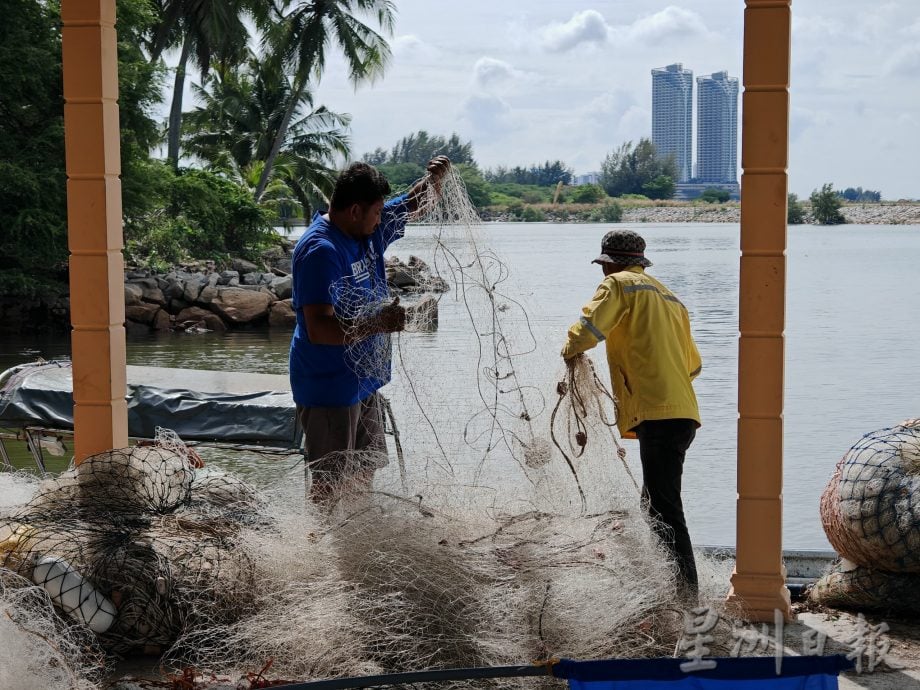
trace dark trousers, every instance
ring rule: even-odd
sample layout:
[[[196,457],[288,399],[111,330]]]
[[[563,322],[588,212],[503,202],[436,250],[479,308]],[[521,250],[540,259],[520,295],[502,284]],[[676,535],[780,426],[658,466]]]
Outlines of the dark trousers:
[[[687,594],[695,596],[698,588],[697,572],[690,538],[685,519],[681,497],[682,472],[685,454],[695,437],[697,423],[688,419],[647,420],[635,428],[640,447],[640,454],[643,471],[643,502],[651,518],[654,530],[676,561],[682,588]]]

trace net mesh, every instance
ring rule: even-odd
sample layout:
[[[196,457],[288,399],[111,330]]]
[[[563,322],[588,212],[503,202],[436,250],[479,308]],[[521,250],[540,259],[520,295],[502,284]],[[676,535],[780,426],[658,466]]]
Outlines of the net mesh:
[[[0,569],[0,644],[0,686],[10,690],[29,690],[38,687],[54,690],[89,690],[96,687],[104,668],[102,652],[93,635],[82,625],[66,620],[58,615],[47,592],[8,570]]]
[[[897,426],[866,434],[841,459],[821,499],[821,512],[824,528],[830,542],[839,553],[858,565],[894,572],[920,573],[920,424],[913,420]]]
[[[913,602],[920,583],[920,438],[920,420],[907,420],[898,425],[866,434],[841,458],[829,483],[822,495],[820,504],[822,520],[828,540],[843,558],[810,589],[810,599],[817,603],[848,608],[873,609],[915,613],[920,610]]]
[[[829,572],[819,579],[809,591],[809,600],[824,606],[895,613],[900,616],[920,614],[920,605],[917,601],[916,593],[920,584],[920,575],[912,573],[896,573],[860,566],[842,561],[834,565]]]
[[[41,587],[65,616],[95,632],[104,648],[113,652],[142,651],[154,652],[168,649],[187,626],[235,618],[251,597],[253,582],[252,559],[235,545],[241,525],[256,515],[259,500],[254,490],[234,477],[210,470],[194,471],[186,454],[161,446],[138,446],[91,456],[75,469],[42,483],[32,500],[0,519],[0,565]]]
[[[357,291],[335,284],[337,313],[345,330],[357,329],[397,297],[410,308],[404,332],[354,340],[347,353],[349,364],[363,377],[392,380],[386,391],[395,403],[387,415],[401,462],[387,465],[386,457],[346,451],[341,461],[353,468],[379,467],[371,489],[344,481],[321,506],[306,499],[300,469],[262,494],[237,478],[208,468],[174,435],[162,431],[154,445],[115,450],[86,459],[79,467],[41,485],[31,501],[0,512],[0,565],[35,585],[59,611],[65,623],[90,631],[107,652],[154,651],[177,666],[191,665],[239,677],[271,664],[273,678],[306,679],[436,668],[518,663],[553,656],[584,658],[670,655],[682,631],[684,602],[677,599],[674,568],[650,528],[640,504],[638,486],[615,432],[616,401],[586,355],[564,365],[558,355],[561,339],[538,337],[526,291],[497,254],[478,239],[479,220],[459,177],[452,169],[441,181],[441,195],[424,197],[412,221],[418,225],[420,253],[404,264],[390,259],[387,282],[373,276],[370,290]],[[701,599],[719,610],[728,575],[700,558]],[[480,685],[523,688],[525,682],[505,679]],[[426,334],[436,327],[449,331],[437,344]],[[527,688],[553,682],[528,679]],[[412,287],[398,272],[412,272]]]

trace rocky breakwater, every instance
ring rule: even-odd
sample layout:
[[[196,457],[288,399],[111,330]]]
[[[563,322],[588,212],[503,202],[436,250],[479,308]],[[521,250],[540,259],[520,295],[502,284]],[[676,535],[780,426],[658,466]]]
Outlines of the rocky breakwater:
[[[162,274],[155,274],[145,268],[126,271],[124,283],[126,328],[129,332],[165,331],[172,330],[193,333],[264,326],[293,329],[296,319],[291,300],[293,286],[289,256],[266,258],[267,271],[248,261],[236,259],[228,270],[219,271],[210,266],[187,266]],[[433,275],[425,262],[412,255],[406,263],[394,257],[386,260],[386,273],[391,296],[400,296],[407,308],[408,329],[420,331],[437,329],[437,302],[430,293],[447,291],[449,285],[441,278]]]
[[[398,257],[386,258],[386,276],[391,296],[399,296],[407,311],[406,330],[412,332],[430,332],[438,329],[438,302],[433,293],[443,293],[449,289],[448,283],[439,276],[433,275],[428,265],[418,257],[410,255],[408,262],[403,262]]]
[[[236,259],[228,270],[218,271],[209,266],[180,268],[164,274],[154,274],[144,268],[127,271],[124,283],[126,327],[129,331],[182,330],[189,332],[224,331],[228,329],[264,325],[293,328],[296,319],[291,305],[292,277],[281,269],[275,267],[265,270],[250,262]]]

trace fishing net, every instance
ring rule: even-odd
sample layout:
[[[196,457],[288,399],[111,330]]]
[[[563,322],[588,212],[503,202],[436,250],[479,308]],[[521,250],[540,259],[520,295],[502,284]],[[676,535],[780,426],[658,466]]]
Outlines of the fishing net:
[[[821,499],[821,515],[826,534],[833,547],[842,555],[858,565],[893,572],[920,573],[920,422],[909,420],[897,426],[866,434],[841,459]]]
[[[467,460],[480,461],[499,448],[523,466],[526,454],[532,464],[538,454],[548,455],[548,444],[539,440],[531,422],[547,405],[539,387],[525,378],[523,358],[538,349],[524,305],[503,288],[510,275],[506,264],[493,252],[482,248],[476,234],[480,221],[459,175],[451,169],[440,181],[440,195],[424,195],[417,211],[407,220],[428,229],[427,258],[413,256],[406,265],[422,278],[413,282],[415,295],[409,299],[399,291],[395,296],[408,303],[407,326],[404,333],[360,338],[347,347],[347,359],[357,374],[375,380],[387,380],[392,365],[400,371],[398,392],[414,402],[416,408],[403,425],[425,429],[424,440],[437,451],[428,453],[424,464],[435,467],[446,478],[455,479],[455,473]],[[451,325],[452,349],[475,354],[475,364],[463,378],[464,392],[471,391],[476,408],[460,409],[455,405],[456,414],[450,417],[437,408],[445,392],[436,375],[451,369],[447,354],[431,349],[427,341],[415,339],[415,334],[435,330],[439,303],[448,298],[458,305],[463,322]],[[393,301],[390,285],[375,283],[380,280],[372,273],[370,289],[351,288],[344,284],[333,286],[340,307],[337,313],[346,332],[359,336],[361,325]],[[460,445],[446,444],[449,436],[460,431]]]
[[[442,181],[442,195],[422,203],[404,242],[420,232],[410,251],[426,254],[389,267],[413,266],[426,278],[403,281],[394,270],[388,271],[389,283],[355,291],[344,284],[334,286],[342,327],[355,341],[347,347],[348,361],[360,377],[384,379],[394,370],[386,396],[395,402],[388,416],[400,462],[377,472],[372,491],[345,491],[322,505],[323,515],[307,503],[292,517],[292,496],[269,499],[272,520],[244,531],[260,585],[253,612],[215,634],[193,632],[175,647],[196,650],[184,663],[206,664],[225,673],[260,666],[271,657],[275,674],[296,678],[513,663],[557,654],[583,658],[670,654],[680,633],[684,603],[676,598],[675,569],[649,528],[639,502],[639,487],[616,436],[616,401],[587,356],[564,365],[558,354],[562,339],[536,337],[525,297],[498,254],[482,247],[477,231],[479,221],[458,175],[450,172]],[[402,333],[362,339],[360,327],[397,299],[413,308]],[[702,597],[716,601],[723,597],[727,575],[701,576]],[[344,453],[346,464],[355,467],[381,466],[357,453]],[[444,337],[437,348],[425,335],[438,316]]]
[[[300,503],[292,490],[267,500],[271,520],[244,530],[241,538],[253,557],[259,589],[251,612],[229,626],[192,631],[175,646],[195,653],[180,660],[232,676],[272,661],[273,677],[304,679],[439,668],[510,664],[554,656],[582,658],[657,656],[671,654],[683,626],[682,607],[673,599],[674,572],[646,527],[627,512],[613,510],[581,517],[535,511],[512,514],[494,514],[435,506],[422,496],[406,498],[383,487],[339,505],[333,520],[318,514],[312,505]],[[721,597],[727,574],[702,579],[704,597]],[[495,682],[495,687],[543,687],[538,680]]]
[[[397,297],[410,308],[406,330],[393,336],[355,337],[347,359],[359,375],[384,380],[394,369],[385,410],[398,461],[378,470],[371,490],[344,481],[322,505],[307,500],[299,470],[261,493],[231,476],[204,467],[176,436],[163,432],[155,445],[101,453],[41,487],[30,501],[0,513],[0,564],[41,588],[66,623],[90,631],[107,652],[157,652],[176,667],[193,666],[240,678],[271,663],[271,677],[298,680],[435,668],[511,664],[558,656],[582,658],[671,655],[681,634],[687,602],[678,599],[675,567],[650,529],[626,452],[616,436],[616,401],[587,355],[564,364],[558,354],[564,334],[538,336],[526,292],[496,252],[484,247],[477,236],[478,219],[458,175],[451,170],[441,181],[441,195],[425,197],[404,242],[415,242],[412,260],[390,268],[415,271],[413,288],[376,284],[361,292],[335,285],[343,329],[356,329]],[[728,575],[700,558],[701,600],[718,610],[724,597]],[[342,461],[356,468],[380,467],[386,463],[347,451]],[[496,687],[547,687],[555,681],[505,680],[478,684]],[[430,338],[436,319],[443,338]]]
[[[834,565],[829,572],[820,578],[809,590],[809,599],[816,603],[831,607],[895,613],[899,616],[920,614],[920,605],[917,601],[916,593],[920,587],[920,575],[912,573],[895,573],[857,565],[844,559]]]
[[[47,591],[8,570],[0,568],[0,670],[0,686],[7,690],[32,690],[39,687],[50,690],[91,690],[101,678],[102,654],[92,634],[81,625],[71,623],[57,615]]]
[[[253,489],[234,477],[211,470],[194,470],[187,452],[179,452],[168,441],[162,445],[140,446],[109,451],[86,459],[77,468],[42,483],[31,501],[0,518],[0,564],[42,588],[65,616],[94,632],[105,649],[112,652],[142,651],[157,652],[168,648],[187,626],[232,620],[251,598],[254,581],[251,558],[234,544],[242,524],[256,518],[259,500]]]
[[[866,434],[839,461],[834,474],[821,498],[821,517],[828,539],[843,559],[810,590],[810,598],[817,603],[833,606],[916,612],[920,609],[911,603],[920,584],[920,421],[907,420],[896,426]]]

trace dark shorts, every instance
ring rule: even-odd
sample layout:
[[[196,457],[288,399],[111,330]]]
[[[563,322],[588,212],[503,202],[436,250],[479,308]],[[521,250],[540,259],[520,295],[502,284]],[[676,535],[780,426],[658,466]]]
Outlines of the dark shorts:
[[[297,407],[296,412],[305,435],[305,455],[307,467],[318,480],[334,481],[342,477],[380,468],[388,464],[383,418],[383,408],[379,393],[375,393],[364,400],[349,407]]]

